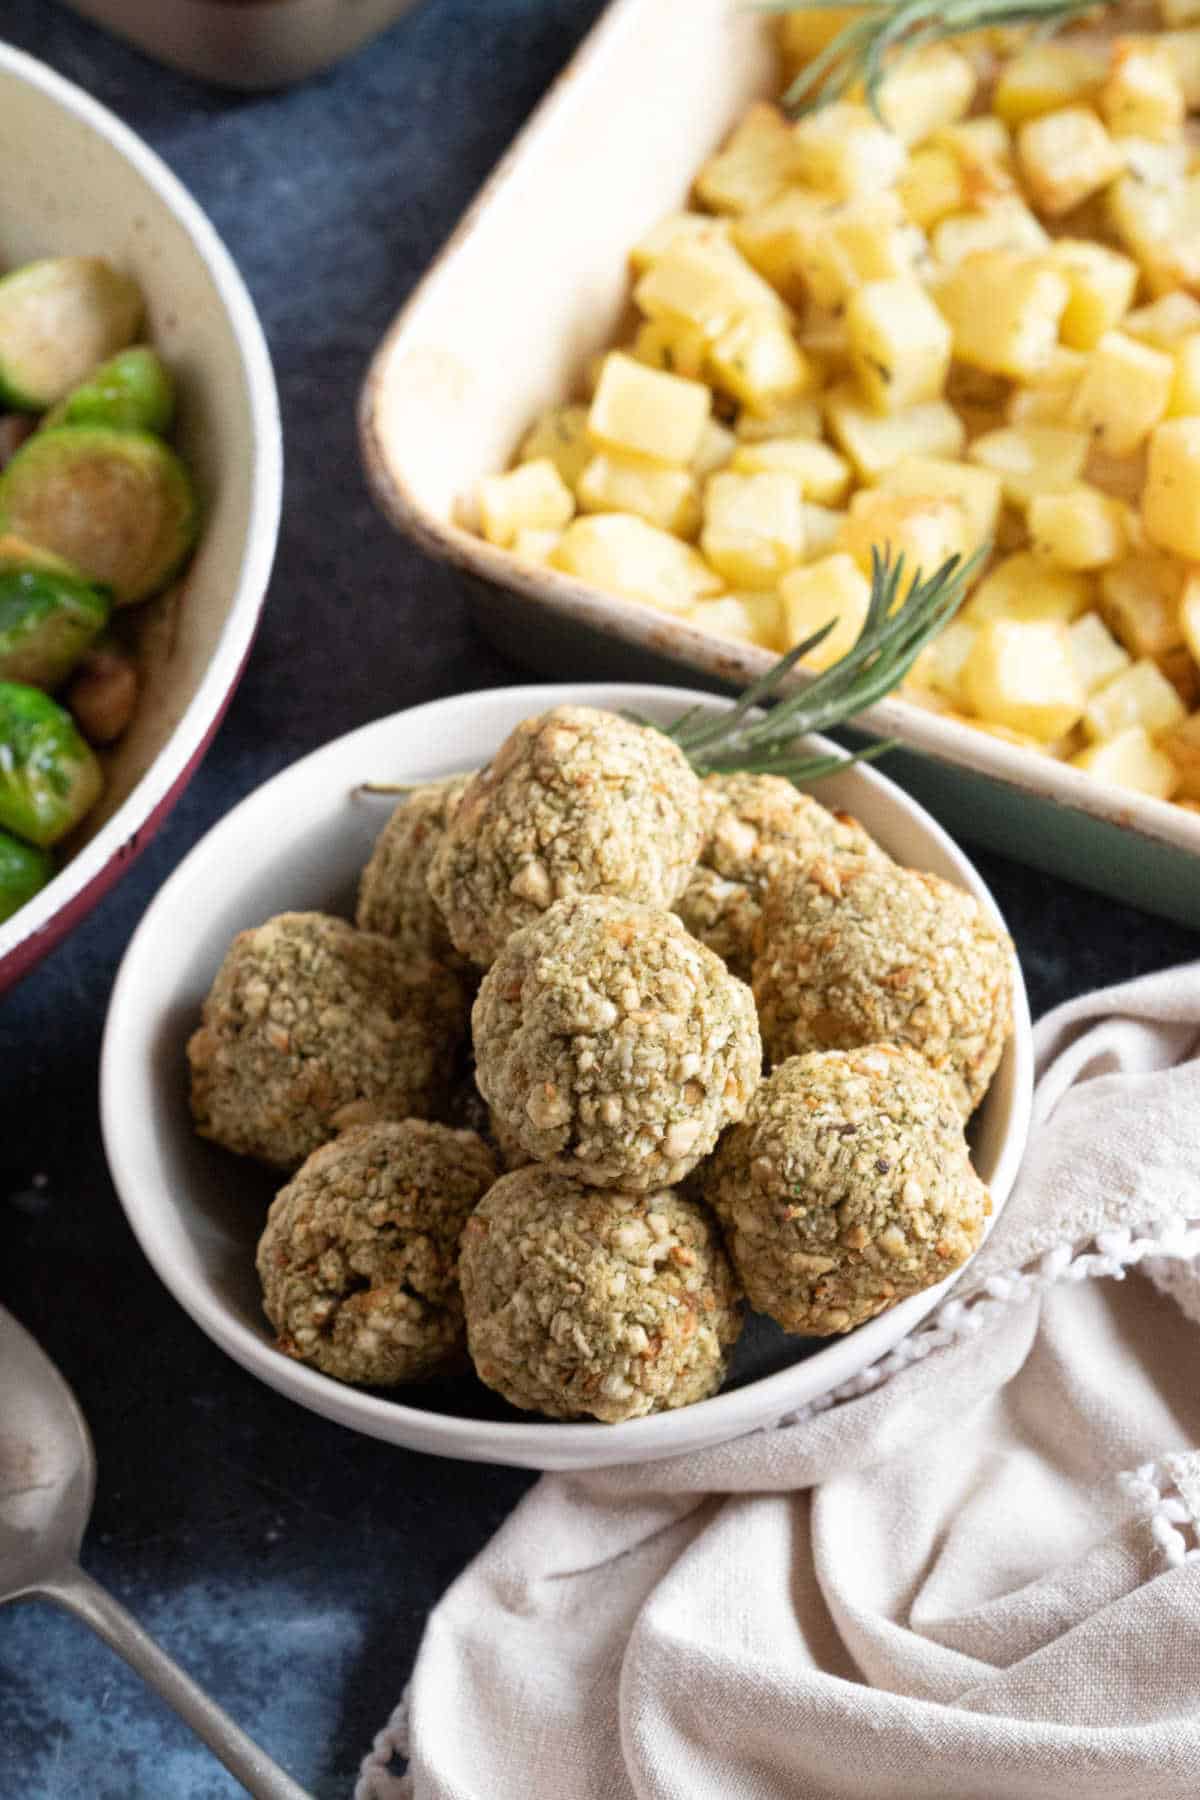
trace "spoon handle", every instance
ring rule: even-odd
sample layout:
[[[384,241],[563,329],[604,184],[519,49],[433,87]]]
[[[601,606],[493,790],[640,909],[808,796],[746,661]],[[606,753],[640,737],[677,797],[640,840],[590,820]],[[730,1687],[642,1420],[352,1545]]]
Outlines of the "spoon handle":
[[[311,1800],[311,1796],[281,1768],[171,1659],[116,1600],[77,1565],[70,1564],[37,1583],[33,1591],[67,1609],[90,1626],[105,1641],[178,1713],[256,1800]]]

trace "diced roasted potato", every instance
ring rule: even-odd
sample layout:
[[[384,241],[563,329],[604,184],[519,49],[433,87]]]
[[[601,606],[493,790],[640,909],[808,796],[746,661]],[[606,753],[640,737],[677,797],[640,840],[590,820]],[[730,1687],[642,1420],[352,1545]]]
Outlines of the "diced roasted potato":
[[[814,287],[811,266],[813,245],[822,241],[838,203],[829,196],[801,187],[790,187],[765,206],[744,214],[733,223],[732,240],[744,258],[790,305],[801,307]],[[834,305],[842,290],[839,285],[833,302],[821,302]]]
[[[764,210],[744,217],[735,228],[735,240],[747,260],[790,301],[797,304],[807,295],[817,307],[839,309],[860,283],[910,273],[924,241],[906,216],[898,196],[885,190],[840,201],[802,189],[791,189]]]
[[[1048,424],[1066,427],[1071,405],[1084,371],[1085,361],[1083,353],[1060,347],[1051,363],[1025,386],[1013,387],[1004,408],[1004,416],[1007,423],[1014,425]]]
[[[1006,501],[1024,509],[1034,497],[1075,487],[1082,476],[1089,452],[1089,437],[1081,431],[1049,425],[1034,424],[1004,427],[974,439],[968,453],[971,460],[999,475]]]
[[[963,688],[972,707],[981,717],[1046,742],[1062,737],[1082,716],[1087,697],[1071,656],[1068,628],[1061,620],[1035,621],[994,618],[981,625],[962,670]]]
[[[1108,73],[1108,58],[1104,50],[1093,46],[1077,46],[1060,42],[1034,43],[1009,60],[1000,72],[992,98],[992,108],[998,117],[1013,126],[1095,96]]]
[[[845,199],[890,187],[901,173],[906,160],[906,150],[900,138],[883,126],[866,106],[843,101],[831,104],[803,117],[794,128],[797,180]]]
[[[1071,295],[1059,324],[1062,344],[1080,350],[1090,350],[1125,317],[1136,291],[1140,271],[1131,259],[1094,240],[1063,238],[1056,240],[1050,252],[1052,262],[1067,278]]]
[[[1183,90],[1186,106],[1190,111],[1200,106],[1200,30],[1193,27],[1164,33],[1159,40],[1168,53]]]
[[[1123,332],[1161,349],[1172,351],[1182,339],[1200,332],[1200,301],[1181,290],[1173,290],[1151,303],[1127,314],[1121,323]]]
[[[1178,341],[1173,350],[1174,371],[1167,413],[1169,417],[1200,415],[1200,331],[1197,332]]]
[[[911,153],[907,167],[897,182],[895,191],[909,219],[922,230],[929,231],[949,215],[963,211],[969,204],[968,189],[962,165],[949,149],[936,145],[925,145]]]
[[[597,588],[634,598],[672,613],[686,613],[695,601],[720,593],[722,580],[692,547],[638,518],[614,513],[577,518],[567,527],[551,556],[552,566]]]
[[[1118,331],[1107,332],[1090,355],[1071,404],[1068,423],[1090,434],[1096,447],[1109,456],[1120,457],[1132,455],[1166,414],[1175,374],[1174,361],[1166,354]]]
[[[861,396],[854,382],[831,388],[826,397],[826,412],[831,435],[850,458],[863,481],[877,481],[886,470],[910,455],[949,457],[961,454],[966,440],[965,428],[955,409],[943,400],[928,401],[891,415],[879,415]]]
[[[961,504],[967,523],[967,552],[971,553],[996,537],[1002,494],[1000,478],[991,470],[948,459],[911,455],[881,474],[879,486],[882,490],[907,497],[949,499]]]
[[[1144,553],[1135,555],[1102,572],[1099,579],[1099,610],[1110,630],[1134,658],[1167,659],[1184,641],[1180,616],[1181,602],[1187,571],[1171,558]]]
[[[642,459],[604,451],[596,453],[586,466],[575,489],[581,510],[588,512],[630,513],[680,537],[694,537],[700,522],[699,494],[694,474],[688,469],[652,463]]]
[[[835,504],[843,498],[850,484],[851,473],[846,461],[827,445],[815,439],[769,439],[760,442],[739,444],[731,459],[731,470],[747,475],[766,473],[786,474],[794,483],[799,498],[824,504]]]
[[[1060,621],[1069,623],[1088,610],[1095,602],[1093,586],[1085,574],[1054,567],[1030,552],[1019,551],[1004,559],[994,567],[966,602],[961,615],[979,625],[996,617],[1024,621]]]
[[[772,592],[747,592],[699,602],[690,610],[689,620],[702,629],[724,638],[752,643],[778,654],[785,648],[782,625],[782,611],[779,596]]]
[[[906,573],[904,593],[919,572],[927,579],[950,558],[966,556],[970,530],[963,507],[954,499],[909,498],[879,489],[861,491],[853,496],[836,547],[850,555],[866,576],[872,574],[873,552],[881,558],[903,556]]]
[[[1191,573],[1185,581],[1179,603],[1178,622],[1186,647],[1194,662],[1200,665],[1200,576]]]
[[[617,351],[606,356],[587,422],[588,433],[596,443],[621,454],[648,457],[656,461],[686,466],[694,456],[710,413],[710,390],[700,383],[655,370]]]
[[[702,203],[716,213],[741,214],[770,203],[792,177],[796,163],[796,149],[791,126],[779,108],[767,102],[757,102],[744,115],[720,151],[703,165],[695,181],[695,192]]]
[[[1071,655],[1085,689],[1089,696],[1130,666],[1131,660],[1128,654],[1110,633],[1097,612],[1089,611],[1071,623],[1069,628]]]
[[[814,385],[812,367],[781,316],[761,314],[741,317],[714,340],[709,351],[708,372],[715,385],[738,400],[751,411],[764,416],[789,399],[802,395]]]
[[[846,512],[806,500],[802,503],[805,522],[805,556],[807,561],[813,561],[834,551]]]
[[[635,304],[650,318],[689,325],[711,342],[747,313],[784,311],[783,302],[772,286],[761,278],[733,245],[715,240],[690,239],[672,246],[639,280],[634,289]]]
[[[1094,744],[1069,759],[1073,766],[1085,771],[1094,778],[1162,800],[1169,800],[1179,784],[1178,770],[1170,758],[1153,742],[1144,729],[1134,726],[1113,739]]]
[[[934,147],[947,150],[957,159],[963,172],[968,202],[974,206],[983,206],[1016,189],[1015,155],[1012,135],[1006,123],[993,114],[985,113],[939,130],[930,140]]]
[[[1035,494],[1029,504],[1027,516],[1034,553],[1063,569],[1081,571],[1096,570],[1115,563],[1125,554],[1128,543],[1123,503],[1084,484],[1057,493]]]
[[[698,479],[702,479],[728,464],[738,441],[732,431],[710,418],[705,425],[699,444],[690,464],[692,474]]]
[[[1160,296],[1177,287],[1193,287],[1200,283],[1200,195],[1193,179],[1154,186],[1130,173],[1115,181],[1106,193],[1107,220],[1114,234],[1139,264],[1150,290]]]
[[[587,435],[587,407],[579,405],[568,405],[549,409],[541,415],[522,442],[518,454],[518,460],[523,463],[549,458],[568,487],[574,488],[583,469],[593,453],[593,447]]]
[[[509,547],[521,529],[556,530],[566,525],[575,512],[575,499],[551,460],[542,458],[520,464],[509,472],[486,477],[480,482],[479,503],[482,531],[488,541],[501,547]]]
[[[541,564],[548,564],[561,538],[561,531],[523,527],[517,531],[509,547],[513,555],[523,561]]]
[[[705,376],[708,353],[708,339],[696,328],[677,318],[646,319],[639,326],[628,352],[637,360],[654,369],[695,381],[702,381]]]
[[[771,439],[800,437],[820,438],[822,429],[822,415],[818,400],[804,395],[797,395],[784,400],[764,414],[757,414],[744,410],[739,413],[734,428],[736,439],[747,442],[757,442]]]
[[[1169,49],[1151,39],[1124,38],[1113,43],[1111,72],[1097,94],[1097,106],[1110,131],[1116,136],[1135,136],[1166,142],[1180,135],[1186,111],[1184,93]]]
[[[1164,25],[1171,27],[1187,26],[1200,21],[1200,0],[1158,0],[1158,11]]]
[[[681,211],[666,216],[647,232],[634,246],[630,253],[630,262],[634,271],[640,274],[660,260],[666,253],[681,243],[691,240],[710,240],[715,237],[730,240],[730,229],[728,220],[714,218],[711,213]]]
[[[968,705],[962,682],[962,672],[978,631],[978,625],[958,615],[921,651],[904,685],[930,688],[958,709]]]
[[[780,52],[788,63],[798,68],[809,62],[849,24],[861,19],[861,12],[855,7],[808,7],[781,14],[778,23]]]
[[[937,398],[944,388],[951,360],[951,330],[941,313],[915,278],[864,283],[851,295],[846,312],[846,325],[853,366],[863,393],[879,412],[894,414],[915,404]]]
[[[1194,801],[1200,800],[1200,712],[1189,714],[1182,724],[1163,738],[1161,748],[1170,758],[1176,769],[1179,782],[1178,793]]]
[[[937,262],[945,268],[955,267],[971,256],[993,251],[1001,251],[1019,255],[1040,253],[1049,249],[1051,240],[1034,213],[1017,196],[1003,196],[982,205],[945,216],[931,232],[930,245]]]
[[[1065,276],[1042,259],[996,251],[972,255],[952,270],[938,286],[934,295],[953,332],[954,355],[975,367],[1022,380],[1034,375],[1051,360],[1057,344],[1059,324],[1070,297],[1070,286]]]
[[[1200,560],[1200,418],[1189,417],[1166,420],[1155,429],[1150,440],[1148,467],[1141,514],[1147,535],[1157,545],[1193,561]]]
[[[1124,158],[1097,115],[1085,106],[1074,106],[1041,115],[1022,124],[1017,133],[1017,153],[1025,185],[1039,211],[1057,218],[1115,180],[1124,171]]]
[[[870,583],[850,556],[838,553],[787,572],[779,584],[785,642],[789,647],[805,640],[833,619],[837,622],[820,644],[803,658],[806,667],[825,670],[853,648],[866,617],[870,598]]]
[[[704,493],[704,517],[700,542],[705,559],[736,589],[774,589],[783,573],[802,558],[804,547],[804,521],[800,496],[795,481],[781,473],[743,474],[725,470],[709,478]]]
[[[1186,716],[1186,710],[1175,689],[1152,659],[1142,658],[1111,678],[1089,698],[1083,717],[1084,728],[1091,739],[1101,741],[1116,737],[1132,726],[1141,726],[1153,738],[1176,729]]]
[[[907,146],[920,144],[935,131],[962,118],[970,107],[978,81],[968,59],[948,43],[929,45],[898,60],[886,73],[879,92],[879,111],[885,125]]]

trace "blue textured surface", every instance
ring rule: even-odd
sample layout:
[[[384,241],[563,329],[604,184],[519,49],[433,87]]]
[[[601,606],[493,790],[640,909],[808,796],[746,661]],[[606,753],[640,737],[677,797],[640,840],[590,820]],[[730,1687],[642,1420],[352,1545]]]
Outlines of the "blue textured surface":
[[[96,1060],[106,998],[123,946],[154,888],[208,826],[257,782],[325,739],[399,706],[519,676],[471,635],[459,582],[398,541],[373,511],[356,461],[353,402],[369,354],[398,305],[598,7],[590,0],[432,0],[338,70],[289,93],[250,98],[218,93],[162,71],[45,0],[5,0],[0,32],[94,92],[159,149],[206,207],[246,275],[271,341],[284,406],[287,470],[284,528],[271,597],[251,667],[201,773],[139,867],[55,957],[3,1003],[0,1020],[0,1297],[38,1334],[76,1388],[98,1441],[100,1489],[83,1560],[262,1743],[322,1799],[349,1794],[358,1760],[400,1693],[429,1607],[525,1489],[527,1476],[433,1461],[355,1437],[288,1404],[232,1365],[175,1307],[144,1264],[120,1213],[103,1165],[96,1115]],[[0,1796],[5,1800],[213,1800],[240,1792],[182,1726],[81,1626],[38,1605],[0,1611]],[[1035,1006],[1198,953],[1197,937],[990,857],[980,860],[1014,926]]]

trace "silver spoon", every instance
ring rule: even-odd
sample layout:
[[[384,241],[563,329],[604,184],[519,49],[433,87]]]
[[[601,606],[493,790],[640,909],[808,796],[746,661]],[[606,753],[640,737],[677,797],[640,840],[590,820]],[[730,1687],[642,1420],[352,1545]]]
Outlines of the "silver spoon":
[[[283,1771],[167,1656],[118,1603],[80,1568],[77,1557],[92,1506],[95,1484],[95,1455],[85,1420],[68,1385],[34,1339],[0,1306],[0,1604],[22,1598],[45,1598],[76,1614],[127,1661],[173,1707],[257,1800],[312,1800],[305,1790]]]

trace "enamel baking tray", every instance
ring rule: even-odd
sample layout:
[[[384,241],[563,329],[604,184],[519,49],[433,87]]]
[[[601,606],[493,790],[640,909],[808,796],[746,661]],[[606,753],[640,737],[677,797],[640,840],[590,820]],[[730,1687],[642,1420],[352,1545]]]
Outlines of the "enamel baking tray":
[[[778,72],[769,22],[728,0],[614,0],[477,198],[447,246],[394,322],[372,361],[359,403],[363,455],[378,503],[397,527],[472,580],[481,627],[502,650],[548,675],[601,678],[677,679],[681,669],[716,689],[744,686],[771,665],[768,651],[723,640],[645,605],[605,594],[555,570],[521,564],[466,529],[479,479],[504,467],[538,411],[575,393],[588,357],[609,346],[627,310],[629,247],[660,217],[683,204],[695,171],[754,98],[777,91]],[[903,740],[888,769],[961,837],[1200,928],[1200,815],[1116,787],[896,698],[861,716],[864,729]]]

